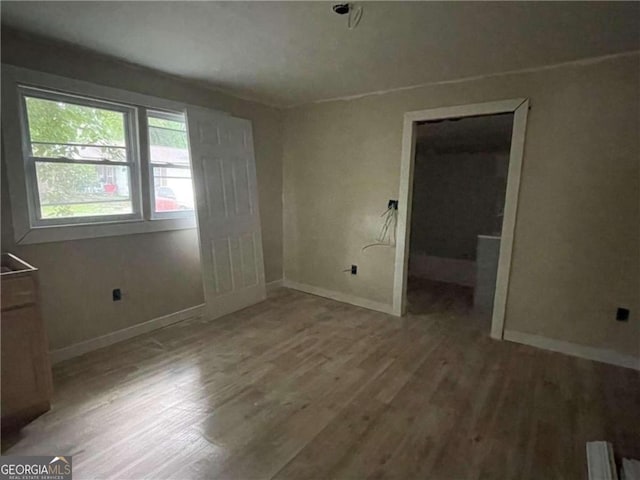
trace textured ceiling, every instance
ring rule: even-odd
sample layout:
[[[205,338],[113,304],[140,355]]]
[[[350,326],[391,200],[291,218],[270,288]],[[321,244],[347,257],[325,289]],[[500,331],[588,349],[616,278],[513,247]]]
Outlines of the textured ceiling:
[[[460,2],[364,2],[361,23],[353,30],[347,29],[347,19],[331,12],[331,2],[17,2],[3,1],[1,5],[4,25],[64,41],[144,66],[197,80],[269,103],[282,106],[419,84],[515,70],[640,49],[640,2],[518,2],[508,3]]]

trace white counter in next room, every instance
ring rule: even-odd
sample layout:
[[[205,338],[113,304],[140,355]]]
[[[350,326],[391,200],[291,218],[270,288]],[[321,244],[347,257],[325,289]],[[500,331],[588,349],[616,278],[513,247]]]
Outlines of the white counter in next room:
[[[493,304],[496,281],[501,238],[500,236],[484,235],[477,235],[477,242],[476,267],[476,283],[474,293],[474,309],[480,313],[491,315],[493,308]]]

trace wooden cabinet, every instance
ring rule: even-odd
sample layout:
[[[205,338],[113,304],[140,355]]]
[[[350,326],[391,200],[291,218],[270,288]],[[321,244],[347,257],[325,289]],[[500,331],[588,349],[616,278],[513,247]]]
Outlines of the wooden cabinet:
[[[3,430],[19,428],[43,413],[49,410],[52,393],[52,378],[46,333],[40,313],[38,289],[37,269],[10,254],[2,254],[0,331],[1,335],[1,387],[0,410]]]

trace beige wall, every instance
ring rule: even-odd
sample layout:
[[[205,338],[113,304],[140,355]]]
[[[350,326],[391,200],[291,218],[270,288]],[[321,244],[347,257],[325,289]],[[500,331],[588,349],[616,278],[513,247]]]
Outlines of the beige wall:
[[[294,108],[286,112],[284,140],[284,234],[286,279],[388,304],[392,302],[394,254],[393,248],[360,249],[375,238],[387,200],[398,196],[403,112],[437,107],[523,97],[531,99],[510,285],[505,328],[640,356],[640,214],[639,187],[640,56],[636,54],[599,62],[405,90],[346,101],[336,101]],[[632,309],[629,323],[615,322],[615,310],[618,305]],[[359,264],[358,276],[341,272],[352,263]]]
[[[25,246],[13,245],[6,181],[3,167],[2,184],[2,249],[14,252],[40,268],[42,291],[43,314],[47,324],[52,349],[63,347],[199,304],[203,302],[196,230],[187,230]],[[282,112],[277,109],[235,98],[201,86],[159,73],[3,29],[2,34],[2,62],[118,88],[221,110],[253,121],[266,280],[270,282],[282,278]],[[123,302],[111,302],[111,290],[117,287],[123,288]]]

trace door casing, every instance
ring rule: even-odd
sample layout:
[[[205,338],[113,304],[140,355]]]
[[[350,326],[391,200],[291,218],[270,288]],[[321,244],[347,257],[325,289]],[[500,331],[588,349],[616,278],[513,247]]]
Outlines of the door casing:
[[[528,98],[518,98],[491,102],[462,105],[408,112],[404,116],[400,178],[396,252],[394,272],[393,305],[392,310],[394,315],[401,316],[406,313],[406,301],[412,197],[413,191],[413,178],[415,158],[415,143],[416,123],[422,121],[510,113],[514,114],[502,229],[502,233],[491,327],[491,338],[502,339],[503,335],[510,276],[511,264],[524,150],[525,136],[529,102]]]

